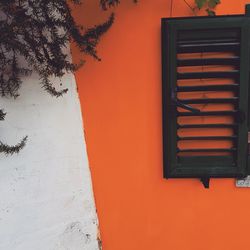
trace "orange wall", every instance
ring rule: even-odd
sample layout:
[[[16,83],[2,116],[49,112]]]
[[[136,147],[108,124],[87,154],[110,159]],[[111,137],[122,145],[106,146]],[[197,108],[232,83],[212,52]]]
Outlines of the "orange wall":
[[[104,250],[223,250],[250,249],[249,237],[250,213],[250,189],[236,188],[234,179],[221,179],[211,180],[210,189],[205,190],[199,180],[166,180],[162,178],[162,142],[161,119],[161,62],[160,39],[160,18],[169,16],[170,10],[170,0],[140,0],[138,5],[133,5],[130,0],[122,0],[122,4],[115,10],[117,14],[115,23],[111,29],[102,39],[98,48],[102,63],[90,59],[83,68],[76,73],[84,119],[88,152]],[[93,11],[98,4],[92,0],[75,10],[75,15],[80,23],[92,23],[88,20],[96,22],[102,20],[108,13],[101,14]],[[222,4],[217,9],[218,14],[244,13],[245,0],[221,0]],[[186,16],[192,14],[182,0],[174,0],[172,16]],[[75,60],[79,55],[73,48],[73,55]]]

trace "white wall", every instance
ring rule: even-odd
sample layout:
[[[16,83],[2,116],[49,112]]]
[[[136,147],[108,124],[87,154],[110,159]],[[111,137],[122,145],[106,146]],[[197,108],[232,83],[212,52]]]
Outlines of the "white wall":
[[[93,250],[98,249],[98,224],[92,191],[91,180],[83,132],[80,107],[75,82],[73,75],[67,75],[62,82],[64,87],[70,88],[68,94],[61,98],[53,98],[42,89],[37,76],[33,75],[25,80],[17,100],[0,98],[0,108],[4,108],[7,113],[6,120],[0,123],[0,140],[13,144],[17,143],[23,136],[29,135],[27,145],[18,155],[8,156],[0,154],[0,250]]]

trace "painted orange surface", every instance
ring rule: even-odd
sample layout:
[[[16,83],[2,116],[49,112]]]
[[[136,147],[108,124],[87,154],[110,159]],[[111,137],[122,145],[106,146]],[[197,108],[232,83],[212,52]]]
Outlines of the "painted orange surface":
[[[160,18],[170,16],[170,0],[140,0],[138,5],[134,5],[131,0],[122,0],[122,4],[116,9],[116,19],[112,28],[102,39],[98,48],[102,63],[89,59],[84,67],[78,71],[76,75],[84,120],[86,141],[92,176],[94,192],[96,201],[104,250],[233,250],[250,249],[249,233],[250,217],[250,189],[244,188],[236,188],[234,179],[212,179],[210,189],[204,189],[199,180],[192,179],[174,180],[166,180],[162,178],[162,139],[161,116],[161,61],[160,38]],[[92,0],[86,2],[74,12],[79,23],[87,25],[105,20],[109,13],[96,12],[97,2]],[[221,0],[222,4],[217,9],[217,14],[235,14],[244,12],[244,6],[247,1],[239,0]],[[193,14],[182,0],[173,0],[172,16],[187,16]],[[79,57],[77,50],[73,48],[73,57],[76,61]]]

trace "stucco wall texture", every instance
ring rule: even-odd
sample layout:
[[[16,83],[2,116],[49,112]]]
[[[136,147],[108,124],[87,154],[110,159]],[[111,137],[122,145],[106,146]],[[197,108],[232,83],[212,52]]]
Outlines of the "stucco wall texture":
[[[89,59],[85,66],[77,72],[76,76],[84,118],[87,147],[102,238],[104,250],[226,250],[249,249],[250,201],[250,189],[235,188],[235,179],[212,179],[210,189],[204,189],[200,181],[195,179],[169,180],[163,179],[162,174],[161,79],[160,18],[170,16],[171,0],[140,0],[136,6],[129,0],[121,0],[122,4],[115,9],[116,15],[115,23],[108,33],[103,37],[98,48],[102,59],[100,63]],[[75,15],[79,23],[95,23],[105,20],[109,12],[97,13],[98,1],[91,0],[75,10]],[[233,14],[244,13],[244,8],[247,1],[239,0],[222,0],[217,9],[217,14]],[[183,0],[173,0],[172,16],[191,16],[192,13]],[[73,47],[73,57],[75,61],[79,58],[79,53]],[[189,0],[189,4],[193,4],[193,0]]]
[[[41,88],[38,74],[34,74],[24,79],[19,98],[15,100],[8,98],[1,98],[0,105],[7,112],[6,119],[0,123],[1,140],[10,144],[16,144],[23,136],[28,135],[28,142],[22,151],[11,156],[0,155],[0,250],[98,250],[98,223],[92,190],[92,186],[84,137],[82,120],[78,95],[76,89],[75,77],[71,74],[67,74],[62,80],[62,85],[70,90],[63,98],[53,98]],[[63,87],[57,81],[57,88]]]

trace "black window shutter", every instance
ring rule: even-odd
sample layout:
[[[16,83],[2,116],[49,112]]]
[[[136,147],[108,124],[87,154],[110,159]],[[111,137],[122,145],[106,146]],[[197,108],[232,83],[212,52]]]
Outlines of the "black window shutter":
[[[248,171],[247,165],[248,151],[248,93],[250,54],[250,18],[243,15],[236,15],[232,16],[203,17],[181,18],[162,18],[162,77],[163,109],[163,142],[164,178],[200,178],[206,187],[210,177],[234,177],[238,178],[245,177]]]

